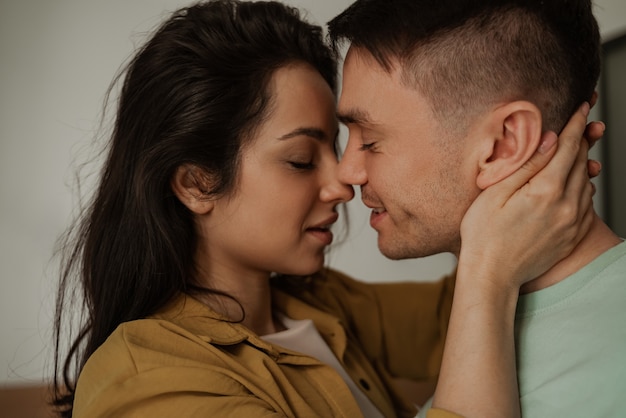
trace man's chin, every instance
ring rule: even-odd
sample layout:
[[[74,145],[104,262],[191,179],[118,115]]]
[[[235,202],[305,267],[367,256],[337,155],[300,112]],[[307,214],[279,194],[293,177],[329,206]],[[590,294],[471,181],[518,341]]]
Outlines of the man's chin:
[[[379,234],[378,244],[378,248],[382,255],[389,259],[394,260],[401,260],[405,259],[416,258],[408,248],[408,247],[400,245],[399,243],[394,243],[392,244],[382,241]]]
[[[426,257],[448,251],[442,249],[425,246],[415,246],[415,241],[407,242],[403,242],[399,240],[394,240],[384,239],[379,232],[377,244],[378,243],[378,250],[387,258],[391,260],[395,260],[414,259]]]

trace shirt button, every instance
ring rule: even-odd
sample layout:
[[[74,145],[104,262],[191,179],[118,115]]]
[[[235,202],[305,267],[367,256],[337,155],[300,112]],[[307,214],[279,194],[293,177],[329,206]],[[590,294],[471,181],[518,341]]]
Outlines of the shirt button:
[[[370,390],[370,386],[366,380],[362,379],[360,379],[359,382],[362,387],[366,390],[368,391]]]

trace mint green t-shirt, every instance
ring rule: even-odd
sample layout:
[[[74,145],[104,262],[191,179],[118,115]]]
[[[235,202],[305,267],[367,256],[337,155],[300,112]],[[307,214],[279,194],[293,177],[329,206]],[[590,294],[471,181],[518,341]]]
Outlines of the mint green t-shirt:
[[[521,296],[518,304],[516,318],[516,339],[517,361],[522,417],[626,417],[626,243],[622,242],[609,250],[568,278],[548,288]]]
[[[521,296],[518,303],[516,318],[516,352],[522,416],[526,418],[626,417],[626,242],[622,242],[604,253],[570,277],[548,288]],[[417,416],[423,418],[433,402],[431,398]]]

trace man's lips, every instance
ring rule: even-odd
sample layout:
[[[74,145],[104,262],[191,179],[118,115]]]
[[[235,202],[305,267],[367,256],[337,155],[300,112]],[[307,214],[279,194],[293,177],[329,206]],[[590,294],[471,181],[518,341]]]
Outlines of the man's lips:
[[[372,202],[371,201],[366,199],[362,199],[364,205],[372,210],[373,213],[380,214],[387,211],[386,210],[382,205]]]
[[[385,208],[372,203],[364,201],[364,203],[367,207],[371,209],[370,220],[370,226],[375,229],[386,216],[387,212]]]

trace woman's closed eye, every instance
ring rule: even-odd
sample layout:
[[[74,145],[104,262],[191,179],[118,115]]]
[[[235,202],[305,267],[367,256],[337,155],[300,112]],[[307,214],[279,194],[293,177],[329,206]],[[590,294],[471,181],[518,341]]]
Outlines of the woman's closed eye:
[[[292,167],[293,168],[299,170],[310,170],[315,168],[315,164],[311,161],[301,161],[303,162],[297,161],[288,161],[288,162]]]

